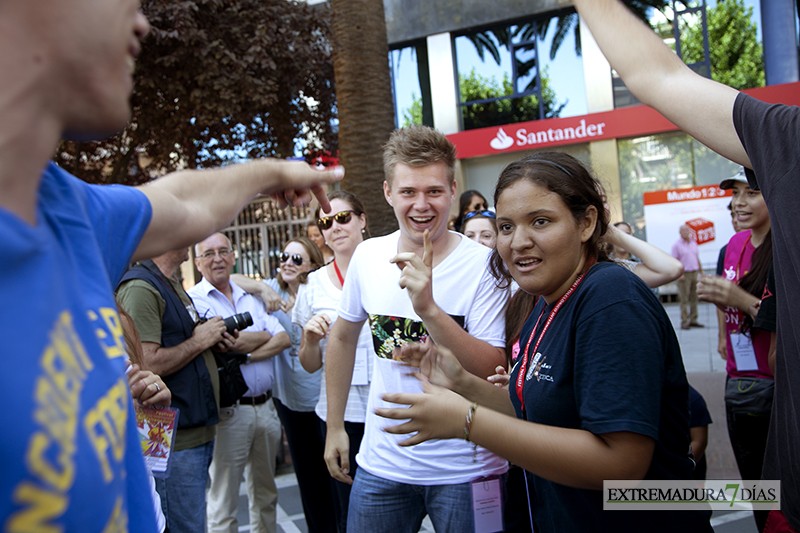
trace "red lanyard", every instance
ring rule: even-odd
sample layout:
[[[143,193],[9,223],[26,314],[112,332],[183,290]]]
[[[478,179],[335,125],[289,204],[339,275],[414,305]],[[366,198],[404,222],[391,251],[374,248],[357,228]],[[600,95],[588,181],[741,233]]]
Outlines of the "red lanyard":
[[[740,270],[746,248],[751,239],[752,234],[747,236],[747,237],[744,243],[741,251],[739,256],[736,268],[736,276],[735,280],[738,285],[740,278]]]
[[[336,263],[335,259],[334,258],[333,264],[337,275],[339,280],[342,287],[343,289],[344,280],[342,275]]]
[[[524,412],[525,408],[523,394],[523,388],[530,350],[530,346],[539,323],[544,314],[544,307],[532,331],[524,351],[516,384],[516,390],[518,398]],[[559,310],[567,300],[575,291],[583,279],[588,269],[578,277],[570,288],[559,300],[550,313],[548,318],[533,348],[533,353],[536,354],[539,346],[546,332]]]

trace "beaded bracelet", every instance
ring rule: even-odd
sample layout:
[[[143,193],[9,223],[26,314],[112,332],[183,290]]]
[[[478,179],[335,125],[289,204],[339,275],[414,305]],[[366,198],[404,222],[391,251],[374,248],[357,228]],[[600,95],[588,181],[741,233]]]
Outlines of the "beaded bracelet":
[[[470,433],[471,427],[474,417],[475,412],[478,406],[477,402],[473,402],[466,416],[466,420],[465,425],[463,429],[464,433],[464,437],[466,441],[470,442]]]

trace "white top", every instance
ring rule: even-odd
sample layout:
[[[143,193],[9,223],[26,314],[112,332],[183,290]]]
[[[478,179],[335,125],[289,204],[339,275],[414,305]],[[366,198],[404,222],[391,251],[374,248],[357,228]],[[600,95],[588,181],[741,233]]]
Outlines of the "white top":
[[[292,321],[302,327],[314,316],[321,313],[326,314],[331,320],[331,326],[339,316],[337,310],[342,291],[334,286],[325,268],[321,268],[316,271],[310,273],[306,284],[300,286],[292,312]],[[365,423],[369,396],[369,384],[364,385],[351,385],[345,410],[344,419],[349,422]],[[368,377],[372,375],[372,360],[369,356],[372,352],[372,339],[366,323],[360,333],[357,346],[357,357],[364,361],[367,368],[365,373]],[[316,406],[315,412],[323,421],[327,421],[327,404],[326,383],[324,367],[327,339],[322,339],[320,344],[323,360],[323,367],[321,372],[319,400]]]
[[[234,314],[250,312],[254,324],[243,331],[266,331],[273,336],[285,331],[276,318],[266,313],[260,300],[244,291],[237,285],[231,282],[233,304],[226,297],[205,279],[187,291],[191,297],[200,316],[212,317],[219,316],[226,318]],[[272,358],[265,360],[257,361],[247,364],[241,364],[240,369],[249,390],[243,396],[248,397],[258,396],[271,390],[274,382],[274,368]]]
[[[156,490],[154,478],[148,470],[148,475],[149,485],[153,501],[156,518],[157,531],[163,533],[166,528],[166,520],[162,509],[160,496]]]
[[[355,323],[369,318],[374,341],[373,350],[375,363],[364,438],[357,459],[358,465],[372,474],[392,481],[418,485],[454,484],[467,482],[478,477],[502,473],[508,468],[506,461],[479,447],[473,462],[473,445],[461,439],[429,441],[412,447],[401,448],[397,443],[409,436],[388,434],[380,429],[393,423],[374,414],[375,409],[381,407],[397,407],[381,400],[381,395],[388,392],[422,393],[421,383],[411,374],[409,368],[391,359],[391,349],[405,339],[418,337],[422,323],[415,313],[407,291],[399,286],[400,269],[388,261],[397,254],[400,231],[387,236],[369,239],[358,246],[350,263],[339,308],[339,316]],[[438,306],[451,316],[471,334],[495,347],[504,347],[504,312],[508,297],[507,290],[498,289],[487,267],[491,249],[459,235],[460,241],[456,248],[433,269],[433,296]]]
[[[293,345],[273,358],[275,374],[275,381],[273,389],[273,396],[289,409],[299,412],[313,412],[319,400],[321,369],[309,374],[302,366],[299,360],[298,353],[302,337],[302,328],[291,322],[291,311],[287,314],[280,309],[269,314],[276,317],[290,337]],[[284,300],[289,297],[289,292],[281,288],[276,279],[272,278],[263,282],[269,286]]]

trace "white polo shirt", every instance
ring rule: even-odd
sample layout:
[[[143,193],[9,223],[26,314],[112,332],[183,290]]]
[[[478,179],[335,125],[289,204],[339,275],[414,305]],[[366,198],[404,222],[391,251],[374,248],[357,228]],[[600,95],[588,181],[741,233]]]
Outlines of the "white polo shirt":
[[[253,325],[243,330],[252,332],[266,331],[273,336],[285,331],[276,318],[266,313],[260,300],[253,296],[248,294],[235,284],[229,281],[232,289],[233,304],[205,278],[196,285],[187,291],[194,303],[200,316],[210,318],[216,316],[226,318],[232,315],[247,312],[251,314],[253,321]],[[256,361],[249,364],[241,364],[240,369],[249,389],[243,396],[248,397],[258,396],[271,390],[274,382],[274,366],[272,358],[266,360]]]

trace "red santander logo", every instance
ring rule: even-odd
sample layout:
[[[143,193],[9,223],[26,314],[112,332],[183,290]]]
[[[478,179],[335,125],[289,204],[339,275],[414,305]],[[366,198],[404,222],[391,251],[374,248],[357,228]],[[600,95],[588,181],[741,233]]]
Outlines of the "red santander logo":
[[[515,144],[520,147],[528,145],[535,145],[546,146],[552,144],[564,144],[564,141],[573,141],[583,139],[587,139],[604,135],[605,122],[587,124],[586,119],[581,119],[575,127],[553,127],[530,132],[524,127],[516,129],[510,137],[501,126],[495,136],[489,143],[492,149],[499,151],[507,149]]]

